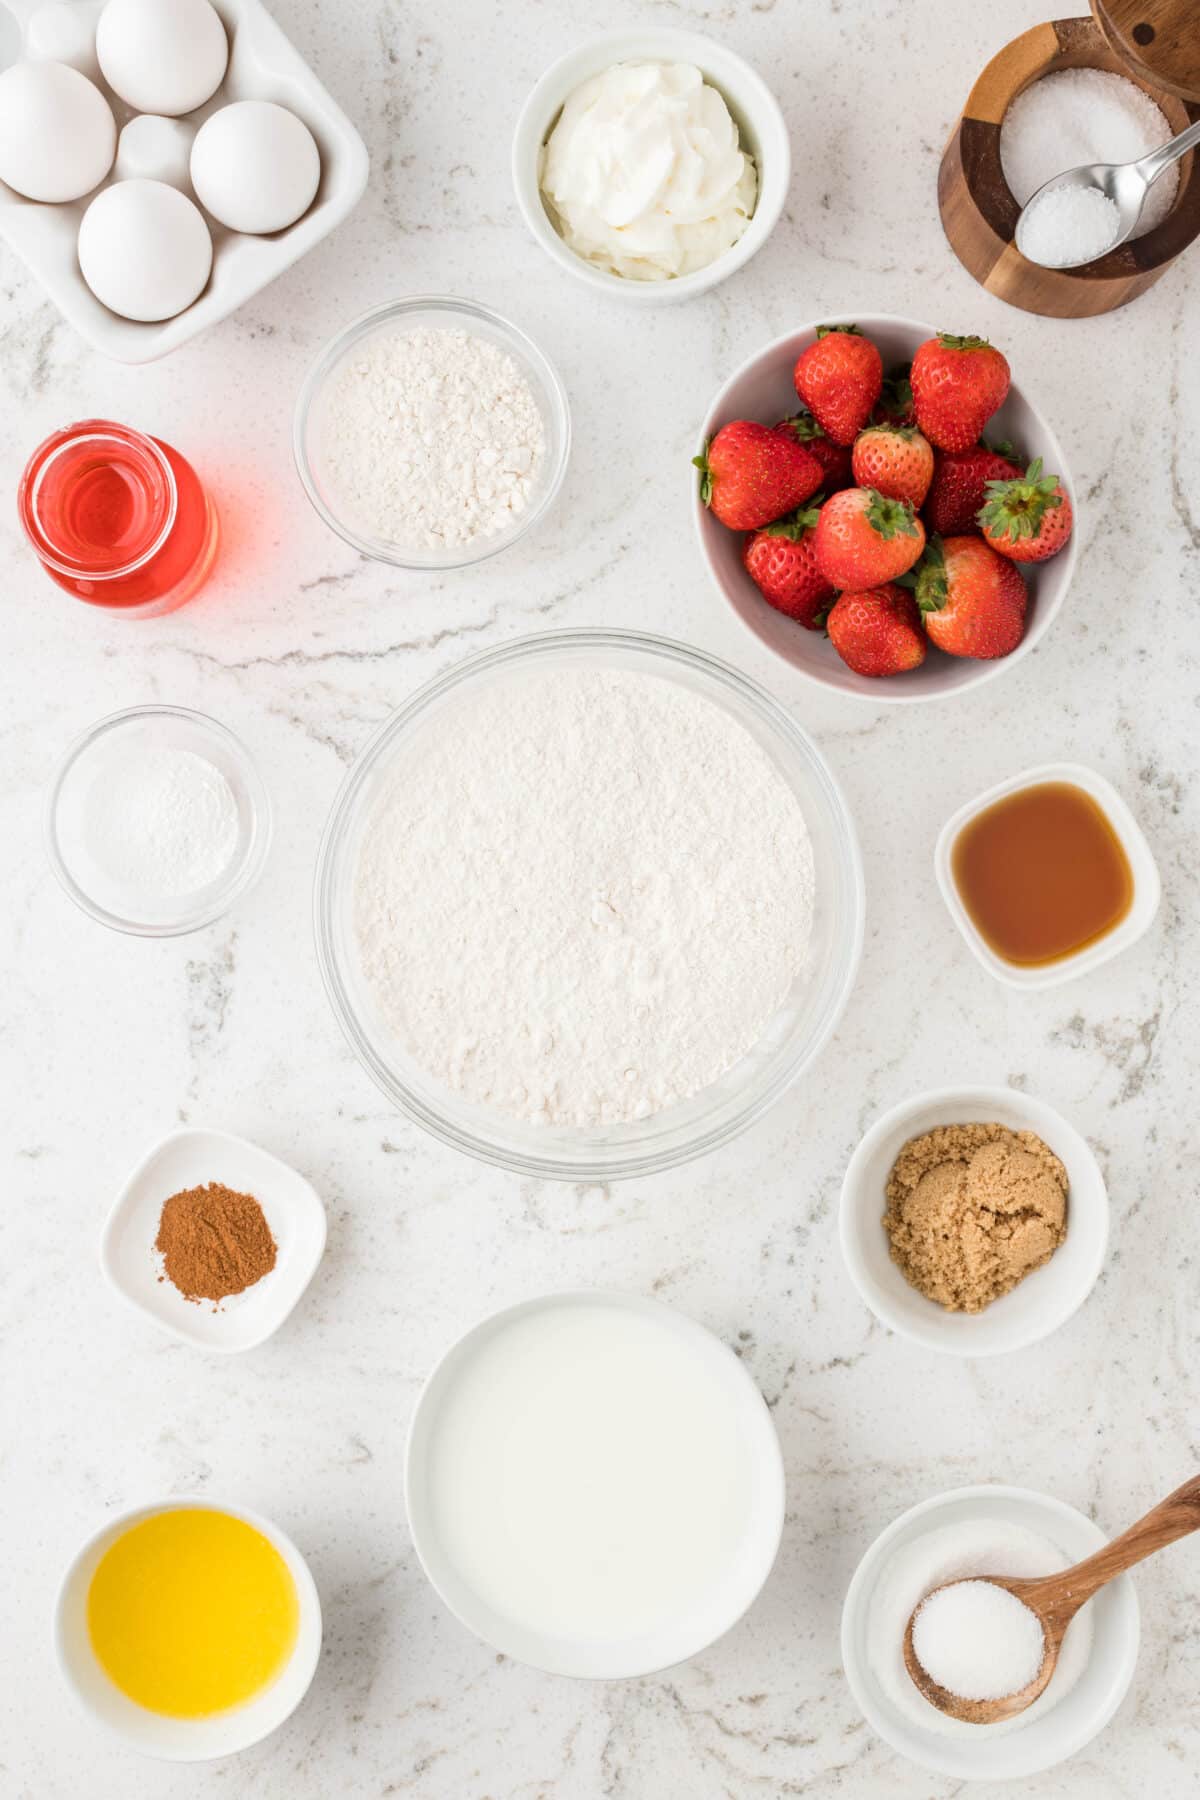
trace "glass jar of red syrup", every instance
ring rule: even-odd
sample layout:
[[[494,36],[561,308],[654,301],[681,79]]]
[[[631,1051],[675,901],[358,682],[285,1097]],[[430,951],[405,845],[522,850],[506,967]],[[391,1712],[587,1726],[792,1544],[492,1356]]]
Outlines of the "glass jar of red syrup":
[[[35,451],[21,478],[17,501],[22,525],[45,570],[61,587],[88,603],[136,616],[162,614],[180,606],[196,592],[211,570],[218,546],[217,512],[191,465],[169,445],[125,426],[90,419],[55,432]]]

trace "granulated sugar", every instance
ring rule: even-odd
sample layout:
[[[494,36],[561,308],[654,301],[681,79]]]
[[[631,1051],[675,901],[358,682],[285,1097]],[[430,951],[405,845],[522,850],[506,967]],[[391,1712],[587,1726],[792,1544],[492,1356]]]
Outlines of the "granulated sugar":
[[[376,334],[352,352],[329,397],[322,430],[322,453],[328,481],[338,498],[338,510],[377,539],[410,550],[448,550],[505,532],[526,508],[533,494],[546,444],[538,400],[515,358],[490,339],[460,330],[436,328]]]
[[[880,1571],[870,1599],[867,1620],[867,1662],[887,1705],[904,1723],[941,1736],[983,1739],[1022,1730],[1054,1708],[1073,1688],[1087,1667],[1093,1640],[1093,1609],[1085,1606],[1068,1627],[1053,1677],[1045,1691],[1025,1713],[986,1726],[953,1719],[933,1706],[918,1690],[907,1670],[902,1652],[907,1621],[924,1597],[943,1583],[979,1576],[1037,1577],[1061,1572],[1074,1560],[1038,1531],[983,1511],[902,1539]]]
[[[1018,1693],[1037,1677],[1044,1655],[1044,1632],[1036,1614],[1007,1590],[988,1581],[973,1579],[951,1584],[931,1594],[914,1615],[912,1641],[917,1661],[935,1683],[960,1699],[979,1701],[996,1700]]]
[[[1121,163],[1136,160],[1169,140],[1173,133],[1162,111],[1139,86],[1122,76],[1099,69],[1082,68],[1059,71],[1045,76],[1018,95],[1005,114],[1000,136],[1000,153],[1004,176],[1017,202],[1023,207],[1038,189],[1057,174],[1093,162]],[[1173,206],[1179,178],[1178,166],[1167,171],[1150,189],[1136,236],[1160,223]]]
[[[355,915],[363,976],[384,1022],[423,1071],[469,1100],[530,1123],[584,1126],[646,1118],[710,1085],[758,1042],[806,966],[813,911],[813,854],[804,818],[792,791],[750,733],[722,708],[674,682],[632,670],[573,669],[508,676],[444,709],[397,763],[366,831],[355,883]]]
[[[1048,267],[1075,267],[1094,260],[1109,250],[1120,232],[1120,213],[1117,204],[1099,189],[1067,185],[1049,189],[1034,202],[1024,220],[1018,243],[1023,254],[1031,260]]]

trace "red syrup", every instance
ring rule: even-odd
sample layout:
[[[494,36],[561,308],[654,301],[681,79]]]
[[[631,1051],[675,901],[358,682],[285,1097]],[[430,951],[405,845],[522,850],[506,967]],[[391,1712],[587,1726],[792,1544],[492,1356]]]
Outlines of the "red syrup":
[[[64,589],[90,604],[135,615],[166,613],[190,599],[210,573],[219,538],[215,508],[191,466],[173,447],[121,425],[90,419],[56,432],[35,451],[21,478],[17,504],[23,527],[46,572]]]

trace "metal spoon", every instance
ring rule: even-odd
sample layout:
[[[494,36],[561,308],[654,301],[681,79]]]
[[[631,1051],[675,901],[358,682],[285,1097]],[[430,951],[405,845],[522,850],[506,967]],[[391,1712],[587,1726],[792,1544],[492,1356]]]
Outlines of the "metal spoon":
[[[1077,261],[1046,262],[1044,258],[1030,256],[1028,249],[1028,222],[1031,212],[1049,192],[1062,188],[1081,188],[1097,190],[1116,205],[1119,215],[1117,233],[1102,255],[1128,240],[1136,228],[1151,185],[1190,149],[1200,144],[1200,121],[1197,121],[1160,148],[1135,161],[1122,164],[1097,163],[1080,166],[1053,177],[1034,193],[1023,208],[1016,226],[1015,241],[1019,252],[1047,267],[1063,268],[1083,266]]]
[[[1013,1717],[1030,1707],[1046,1688],[1054,1674],[1066,1629],[1077,1612],[1100,1588],[1138,1562],[1180,1538],[1200,1528],[1200,1475],[1186,1482],[1129,1529],[1090,1558],[1058,1574],[1034,1580],[985,1575],[960,1578],[986,1582],[1010,1593],[1036,1614],[1043,1630],[1043,1660],[1035,1678],[1016,1693],[996,1699],[968,1700],[954,1694],[933,1681],[917,1659],[913,1645],[913,1627],[917,1612],[932,1595],[960,1582],[940,1584],[921,1600],[906,1624],[902,1653],[908,1674],[922,1695],[945,1715],[970,1723],[989,1724]]]

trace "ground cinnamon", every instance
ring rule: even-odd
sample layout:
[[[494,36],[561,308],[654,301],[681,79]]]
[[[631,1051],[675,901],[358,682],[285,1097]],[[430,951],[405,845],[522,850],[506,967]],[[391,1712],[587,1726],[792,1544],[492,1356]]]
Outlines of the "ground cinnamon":
[[[163,1204],[155,1246],[164,1258],[163,1274],[187,1299],[197,1302],[204,1299],[216,1302],[243,1291],[269,1274],[276,1264],[277,1247],[260,1204],[254,1197],[213,1182],[175,1193]]]

